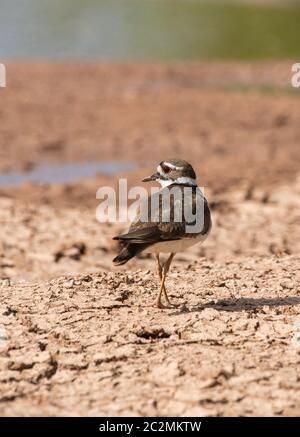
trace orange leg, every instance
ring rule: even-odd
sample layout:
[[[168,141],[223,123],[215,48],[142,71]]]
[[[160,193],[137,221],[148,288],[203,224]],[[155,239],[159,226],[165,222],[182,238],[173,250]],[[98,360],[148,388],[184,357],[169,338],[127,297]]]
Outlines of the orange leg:
[[[171,253],[169,257],[163,266],[161,266],[159,257],[159,253],[155,255],[157,264],[157,270],[159,277],[161,281],[160,289],[157,297],[155,301],[151,306],[154,306],[163,309],[169,308],[176,307],[176,305],[172,304],[169,299],[166,291],[165,284],[166,277],[168,272],[170,268],[171,263],[175,254]],[[162,296],[163,294],[165,298],[168,306],[164,305],[161,300]]]

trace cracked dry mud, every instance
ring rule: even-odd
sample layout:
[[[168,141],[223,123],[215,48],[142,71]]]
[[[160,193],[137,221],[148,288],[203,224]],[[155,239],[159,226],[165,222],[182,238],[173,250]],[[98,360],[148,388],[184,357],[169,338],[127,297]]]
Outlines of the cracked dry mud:
[[[62,278],[34,285],[12,284],[1,293],[2,321],[10,347],[2,345],[0,381],[1,385],[0,398],[2,414],[31,415],[201,415],[298,415],[300,382],[296,372],[300,359],[300,294],[299,256],[286,256],[280,259],[273,256],[263,260],[247,258],[241,262],[220,263],[199,260],[188,270],[177,268],[170,274],[168,284],[171,297],[181,304],[180,309],[163,311],[145,308],[157,286],[157,281],[151,272],[142,271],[117,274],[110,272]]]
[[[300,415],[300,248],[299,103],[297,97],[286,92],[288,64],[252,64],[173,66],[113,66],[46,64],[10,65],[11,86],[2,94],[4,105],[0,113],[0,169],[28,168],[41,162],[59,162],[108,159],[133,160],[141,167],[128,175],[129,185],[137,184],[159,160],[174,154],[189,158],[198,170],[199,180],[212,207],[213,230],[206,242],[176,256],[167,280],[169,295],[180,308],[164,311],[146,307],[156,294],[158,285],[152,258],[142,256],[120,269],[112,268],[111,262],[116,250],[111,238],[127,226],[97,223],[95,193],[100,183],[115,186],[117,178],[99,176],[93,180],[41,187],[25,184],[17,189],[0,189],[0,415],[154,415],[221,415]],[[277,89],[277,94],[241,90],[241,85],[263,85],[268,82]],[[143,161],[151,150],[152,163]],[[20,147],[28,152],[21,155]]]

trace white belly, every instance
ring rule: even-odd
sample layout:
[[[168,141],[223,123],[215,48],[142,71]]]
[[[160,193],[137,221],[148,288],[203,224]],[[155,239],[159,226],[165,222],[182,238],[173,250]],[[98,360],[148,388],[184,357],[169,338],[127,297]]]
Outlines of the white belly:
[[[143,252],[148,253],[169,253],[174,252],[174,253],[183,251],[196,244],[202,242],[207,238],[208,234],[204,235],[200,235],[196,237],[192,238],[185,238],[180,240],[176,240],[156,243],[144,250]]]

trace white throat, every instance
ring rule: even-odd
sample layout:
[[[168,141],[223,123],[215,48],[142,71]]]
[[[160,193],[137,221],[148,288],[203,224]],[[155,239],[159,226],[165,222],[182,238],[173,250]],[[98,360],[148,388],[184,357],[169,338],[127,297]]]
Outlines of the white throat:
[[[180,184],[184,185],[197,186],[197,184],[196,179],[191,178],[187,177],[180,177],[175,180],[171,180],[157,179],[157,183],[158,181],[163,189],[164,188],[172,184]]]

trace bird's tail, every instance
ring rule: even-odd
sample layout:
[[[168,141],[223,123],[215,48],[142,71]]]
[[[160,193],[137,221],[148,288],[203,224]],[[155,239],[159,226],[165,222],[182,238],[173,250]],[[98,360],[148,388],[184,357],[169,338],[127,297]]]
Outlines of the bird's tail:
[[[116,256],[113,260],[113,264],[116,266],[120,266],[128,262],[135,254],[131,253],[126,246],[120,253],[120,254]]]
[[[113,264],[116,266],[120,266],[128,262],[128,261],[139,253],[140,253],[143,248],[138,244],[132,244],[124,243],[126,244],[122,249],[120,253],[113,260]]]

